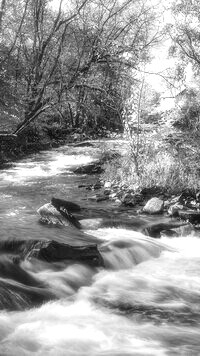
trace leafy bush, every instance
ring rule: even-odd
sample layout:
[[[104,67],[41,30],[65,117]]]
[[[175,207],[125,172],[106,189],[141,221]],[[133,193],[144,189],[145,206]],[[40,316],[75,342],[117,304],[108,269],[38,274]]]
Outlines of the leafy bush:
[[[184,189],[189,189],[196,191],[200,189],[199,173],[196,165],[185,157],[184,159],[178,155],[174,155],[173,149],[170,151],[163,146],[163,148],[158,146],[153,142],[144,147],[139,162],[139,177],[136,173],[135,166],[129,150],[125,156],[105,165],[104,179],[112,182],[121,186],[125,186],[136,191],[140,191],[144,188],[160,187],[164,190],[170,193],[176,193],[180,192]]]
[[[177,98],[177,106],[175,110],[174,111],[174,127],[180,128],[182,130],[189,130],[194,132],[197,134],[200,127],[200,93],[193,89],[189,88],[179,94]]]

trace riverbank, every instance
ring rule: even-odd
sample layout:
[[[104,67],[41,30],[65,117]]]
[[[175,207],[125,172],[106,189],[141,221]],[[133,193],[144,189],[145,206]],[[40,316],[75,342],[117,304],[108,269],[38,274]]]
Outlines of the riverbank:
[[[29,155],[33,153],[37,153],[41,151],[48,150],[53,148],[57,148],[61,146],[71,144],[84,145],[84,142],[87,142],[91,140],[94,140],[110,138],[121,137],[121,134],[114,134],[108,131],[101,131],[100,129],[98,133],[91,133],[87,135],[84,133],[80,133],[78,129],[71,130],[62,127],[55,129],[48,129],[46,132],[44,128],[39,131],[34,127],[30,127],[29,127],[21,133],[17,135],[13,135],[8,131],[0,131],[0,169],[8,166],[14,162],[24,158]],[[89,145],[88,143],[85,145]]]
[[[101,160],[96,163],[83,166],[73,172],[77,174],[99,174],[95,183],[88,186],[81,185],[80,188],[91,191],[90,199],[96,202],[114,202],[123,208],[128,211],[132,210],[136,216],[143,214],[157,216],[159,220],[161,216],[169,218],[168,224],[161,225],[144,231],[152,237],[160,237],[162,233],[170,235],[184,234],[190,232],[198,232],[200,227],[200,191],[197,186],[191,184],[192,188],[189,188],[183,184],[179,187],[177,183],[182,177],[177,177],[172,175],[171,179],[176,179],[175,184],[170,186],[166,184],[160,185],[149,185],[151,178],[146,183],[135,185],[135,174],[130,175],[129,172],[135,168],[129,166],[125,177],[125,169],[122,175],[122,169],[121,162],[124,163],[127,158],[125,148],[115,146],[116,150],[115,154],[110,155],[110,159],[101,164]],[[173,226],[177,229],[179,224],[186,226],[180,231],[172,230]],[[165,181],[166,175],[157,178],[160,182]],[[188,177],[185,177],[185,182],[187,181]],[[173,218],[173,223],[169,220]],[[171,180],[168,180],[169,185]]]
[[[73,173],[80,175],[97,175],[96,182],[89,185],[80,184],[78,187],[91,191],[90,197],[90,201],[100,202],[107,201],[113,202],[120,206],[125,210],[132,209],[135,215],[142,214],[156,215],[156,214],[174,218],[174,225],[169,222],[149,229],[145,228],[144,232],[152,237],[160,237],[164,230],[166,234],[177,234],[173,227],[177,228],[182,221],[183,225],[192,224],[190,231],[199,230],[200,218],[200,199],[199,201],[200,192],[194,190],[186,189],[179,190],[175,194],[164,187],[154,186],[147,187],[137,186],[135,187],[129,176],[125,182],[118,174],[113,175],[113,167],[121,169],[119,162],[123,162],[126,157],[126,142],[122,140],[116,141],[105,143],[99,151],[99,159],[96,158],[88,164],[83,164],[78,167],[74,166]],[[64,138],[59,138],[50,141],[38,142],[24,142],[18,138],[8,137],[5,136],[4,141],[3,159],[1,162],[1,168],[7,167],[13,162],[23,158],[30,154],[45,150],[52,148],[56,148],[69,143],[76,150],[85,147],[91,150],[95,149],[95,144],[90,141],[80,141],[84,138],[73,135],[69,135]],[[111,180],[107,180],[111,177],[115,177]],[[188,232],[188,225],[185,230]],[[185,233],[182,230],[181,234]]]
[[[26,134],[15,136],[17,135],[6,134],[0,135],[0,169],[10,165],[12,163],[24,158],[31,154],[40,152],[45,150],[49,150],[53,148],[57,148],[64,145],[81,142],[86,138],[82,135],[76,134],[76,132],[68,133],[70,132],[61,131],[60,133],[56,134],[52,137],[48,136],[48,135],[40,137],[41,136],[33,136]]]
[[[37,153],[41,151],[46,150],[53,148],[55,148],[68,143],[70,142],[70,138],[65,139],[51,140],[44,142],[40,141],[34,142],[26,142],[26,140],[23,140],[19,137],[11,137],[1,136],[0,139],[0,169],[1,169],[13,163],[11,162],[15,162],[33,153]]]

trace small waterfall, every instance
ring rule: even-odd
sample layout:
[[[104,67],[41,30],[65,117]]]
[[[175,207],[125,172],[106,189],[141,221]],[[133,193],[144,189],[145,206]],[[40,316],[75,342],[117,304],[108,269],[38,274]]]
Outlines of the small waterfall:
[[[199,327],[200,323],[200,285],[199,281],[200,269],[200,238],[193,236],[155,240],[138,232],[115,227],[109,228],[102,224],[106,218],[109,224],[109,214],[113,214],[115,221],[120,220],[121,212],[114,215],[116,207],[103,202],[98,204],[86,197],[95,193],[77,189],[78,185],[84,183],[94,183],[96,178],[92,177],[73,175],[70,168],[93,160],[97,156],[85,148],[63,147],[33,156],[15,164],[13,168],[0,172],[0,204],[1,246],[5,245],[5,241],[14,241],[20,252],[21,241],[38,240],[53,240],[59,243],[77,246],[88,244],[96,244],[104,260],[104,267],[93,267],[73,261],[58,261],[50,262],[33,258],[21,261],[16,258],[15,251],[1,250],[0,265],[0,355],[9,356],[19,355],[26,356],[137,356],[200,355]],[[84,207],[83,211],[76,215],[85,222],[86,231],[78,230],[73,226],[56,227],[39,224],[36,212],[39,207],[50,202],[52,196],[72,201]],[[131,214],[123,211],[122,214],[132,227]],[[138,216],[133,216],[138,222],[137,228],[141,225]]]
[[[151,258],[155,258],[159,257],[162,251],[175,251],[175,249],[169,247],[165,244],[148,237],[147,237],[140,233],[124,229],[119,229],[111,228],[109,229],[100,229],[92,232],[94,235],[99,238],[103,237],[107,241],[102,244],[99,249],[103,256],[106,268],[117,270],[131,268],[134,266]]]

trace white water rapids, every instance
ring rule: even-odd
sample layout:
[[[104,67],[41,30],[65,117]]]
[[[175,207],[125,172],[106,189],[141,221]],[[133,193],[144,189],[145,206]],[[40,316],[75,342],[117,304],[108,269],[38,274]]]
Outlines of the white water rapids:
[[[77,185],[86,178],[77,177],[70,172],[70,166],[92,160],[93,151],[83,148],[75,152],[71,148],[65,147],[60,149],[36,155],[16,164],[15,167],[0,172],[0,209],[1,239],[19,238],[50,238],[65,242],[82,239],[93,236],[100,241],[99,248],[105,262],[105,268],[91,268],[77,263],[63,266],[59,268],[38,261],[24,261],[21,266],[30,275],[43,283],[56,295],[56,299],[48,301],[40,306],[20,311],[0,310],[0,356],[30,356],[140,356],[169,356],[173,355],[194,356],[200,355],[199,327],[200,323],[200,239],[195,235],[186,237],[154,239],[147,237],[136,231],[113,227],[87,231],[81,235],[73,230],[50,228],[38,224],[37,208],[56,194],[60,197],[76,202],[89,209],[91,204],[87,199],[85,191],[78,191]],[[101,213],[107,215],[106,206],[103,202],[91,206]],[[0,282],[3,278],[3,263],[0,267]],[[114,205],[108,207],[109,213],[117,209]],[[21,282],[13,280],[12,282],[19,286]]]

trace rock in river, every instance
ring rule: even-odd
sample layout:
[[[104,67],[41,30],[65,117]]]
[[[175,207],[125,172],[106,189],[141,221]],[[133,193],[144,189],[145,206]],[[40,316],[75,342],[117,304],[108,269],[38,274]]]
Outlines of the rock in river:
[[[51,202],[51,203],[59,212],[60,208],[63,208],[69,211],[70,212],[77,212],[81,210],[81,209],[79,205],[73,202],[68,201],[61,199],[52,197]]]
[[[38,209],[37,212],[40,216],[42,220],[48,223],[56,224],[59,223],[60,225],[64,225],[64,224],[61,213],[50,203],[46,203],[48,204],[45,204]]]
[[[30,273],[26,271],[18,264],[14,263],[14,260],[1,254],[0,267],[0,310],[4,309],[11,310],[23,310],[34,306],[38,306],[48,301],[55,299],[55,295],[48,289],[48,287],[39,280],[38,280]],[[4,243],[2,241],[1,245]]]
[[[153,223],[146,226],[141,230],[142,233],[148,236],[156,238],[160,238],[161,234],[161,232],[165,231],[174,230],[188,224],[184,222],[171,222],[166,223]]]
[[[86,165],[84,165],[75,169],[74,168],[74,173],[77,174],[87,174],[89,175],[102,173],[104,170],[101,163],[100,162],[90,163]]]
[[[16,261],[24,260],[34,258],[45,261],[50,263],[52,262],[67,261],[83,263],[92,266],[98,267],[104,265],[103,259],[98,249],[96,244],[87,245],[81,246],[73,246],[68,244],[60,243],[56,241],[52,240],[13,240],[9,241],[0,242],[0,253],[6,253],[10,254],[14,257]]]
[[[160,199],[156,197],[149,199],[148,201],[144,207],[143,210],[143,212],[150,214],[157,214],[162,213],[164,208],[164,204],[163,200]]]
[[[48,204],[45,204],[36,211],[40,215],[41,219],[40,221],[43,223],[60,225],[67,226],[65,225],[70,225],[74,226],[79,229],[81,229],[81,225],[76,217],[71,214],[64,206],[59,206],[59,204],[58,203],[58,208],[56,208],[50,203],[46,203]]]

